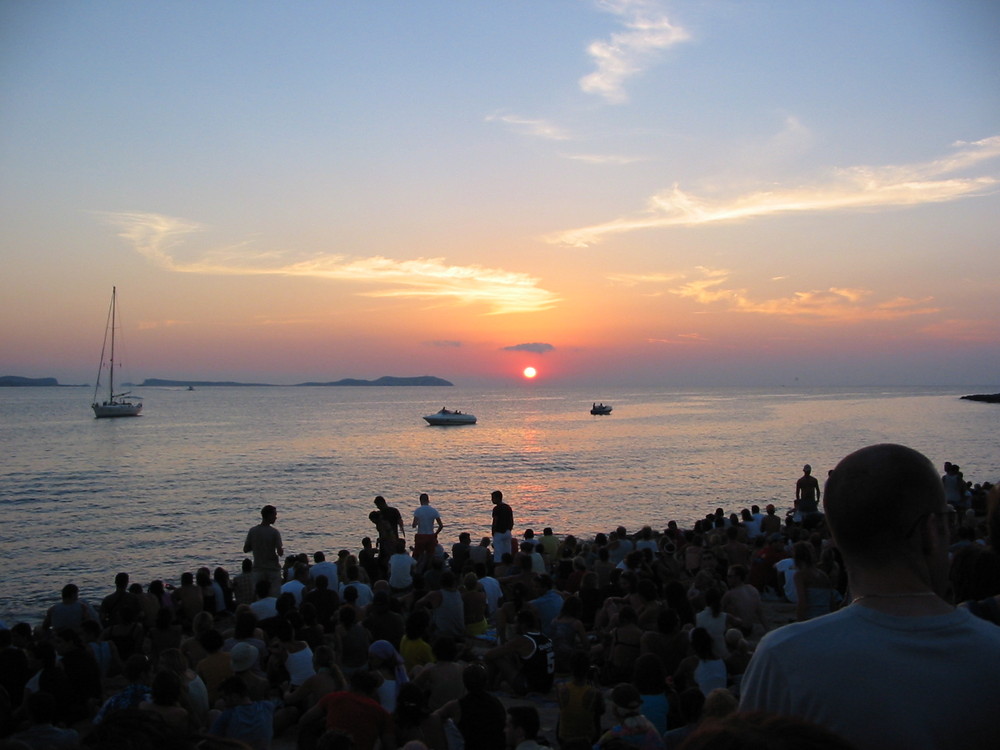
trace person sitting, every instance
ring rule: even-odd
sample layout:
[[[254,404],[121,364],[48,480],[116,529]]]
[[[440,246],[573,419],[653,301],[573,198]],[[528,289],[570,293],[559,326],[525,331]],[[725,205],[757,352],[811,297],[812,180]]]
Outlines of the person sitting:
[[[209,736],[238,740],[245,743],[253,750],[269,750],[274,732],[274,716],[275,704],[269,700],[252,701],[248,694],[246,684],[237,675],[226,679],[221,685],[219,691],[225,703],[226,707],[213,722],[208,732]]]
[[[796,572],[794,582],[797,594],[796,615],[799,622],[831,612],[839,598],[827,574],[814,564],[813,547],[807,542],[797,542],[793,548]]]
[[[674,676],[674,680],[680,689],[696,686],[707,696],[713,689],[726,687],[728,680],[725,662],[715,654],[712,636],[703,628],[697,627],[689,633],[693,654],[683,660]]]
[[[550,691],[554,680],[555,662],[551,640],[539,630],[534,612],[524,608],[517,616],[517,635],[504,643],[491,649],[484,654],[484,660],[493,673],[494,682],[506,681],[515,694],[522,695],[532,692],[545,694]]]
[[[639,657],[635,663],[631,683],[639,692],[641,700],[640,712],[654,725],[659,733],[663,734],[667,729],[667,720],[670,709],[670,704],[667,693],[668,689],[667,674],[660,659],[653,654],[646,654]]]
[[[82,622],[96,620],[93,611],[85,601],[79,599],[79,588],[74,584],[66,584],[61,591],[61,601],[48,609],[42,624],[42,630],[46,633],[57,631],[63,628],[70,628],[82,633]]]
[[[125,688],[107,699],[93,719],[93,724],[98,725],[111,713],[122,710],[138,708],[141,703],[151,699],[150,688],[147,683],[150,670],[150,663],[148,657],[140,654],[134,654],[129,657],[124,666],[123,674],[128,683]]]
[[[18,742],[29,748],[50,748],[54,750],[67,750],[80,747],[80,734],[74,729],[57,727],[54,723],[56,716],[56,699],[48,692],[35,692],[27,696],[25,703],[29,727],[13,734],[8,739],[11,743]]]
[[[617,747],[622,740],[629,746],[636,745],[648,750],[662,750],[664,746],[660,734],[655,727],[641,712],[642,701],[638,691],[632,684],[622,683],[613,688],[610,694],[612,710],[616,723],[598,739],[595,749]]]
[[[398,696],[403,686],[409,682],[409,678],[405,668],[405,663],[402,657],[389,641],[382,640],[376,640],[369,647],[369,669],[381,678],[376,694],[380,704],[390,713],[395,713]]]
[[[164,722],[168,726],[180,735],[189,734],[191,718],[188,712],[180,704],[182,689],[181,683],[176,673],[171,670],[162,670],[154,676],[151,687],[151,700],[140,704],[140,710],[158,714]]]
[[[219,632],[213,628],[200,635],[200,643],[208,654],[196,664],[196,671],[205,683],[208,693],[209,705],[213,707],[220,696],[219,689],[223,681],[232,676],[231,653],[222,651],[224,640]]]
[[[448,636],[435,639],[433,646],[433,654],[435,661],[424,668],[414,677],[413,682],[427,693],[429,710],[434,711],[450,701],[461,697],[466,693],[462,681],[463,666],[456,662],[458,651],[456,641]]]
[[[400,652],[403,656],[409,675],[414,676],[427,665],[434,663],[435,658],[432,646],[427,640],[427,633],[430,623],[430,616],[427,610],[419,609],[411,612],[406,619],[405,633],[400,642]]]
[[[379,680],[377,675],[366,670],[360,670],[350,674],[348,690],[329,693],[302,717],[299,727],[304,729],[318,722],[322,723],[327,733],[334,732],[348,733],[353,737],[353,750],[374,750],[376,743],[381,743],[381,748],[396,748],[392,717],[377,701],[376,692]]]
[[[504,750],[506,746],[505,737],[506,714],[503,703],[488,691],[489,677],[485,668],[480,664],[470,664],[462,672],[462,682],[467,692],[463,697],[450,701],[434,712],[433,716],[441,726],[442,740],[431,746],[438,747],[452,746],[450,741],[446,746],[442,741],[446,735],[457,734],[466,750]]]
[[[538,750],[544,746],[537,742],[540,729],[540,718],[537,708],[533,705],[519,705],[507,708],[508,719],[506,725],[506,736],[507,746],[515,750]]]
[[[605,709],[602,691],[591,682],[591,661],[587,651],[577,650],[570,658],[570,680],[556,685],[556,696],[559,712],[558,729],[557,733],[560,746],[576,741],[583,740],[589,748],[596,742],[600,733],[600,721]]]

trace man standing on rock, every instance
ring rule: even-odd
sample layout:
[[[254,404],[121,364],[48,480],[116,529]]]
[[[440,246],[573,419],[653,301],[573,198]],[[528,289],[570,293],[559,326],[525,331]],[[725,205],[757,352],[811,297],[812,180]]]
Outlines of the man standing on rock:
[[[271,596],[277,596],[282,582],[280,557],[284,554],[280,532],[274,526],[277,515],[276,508],[272,505],[266,505],[261,510],[262,522],[250,529],[247,535],[243,549],[244,553],[253,553],[253,569],[256,581],[269,580]]]
[[[492,523],[491,528],[493,537],[494,555],[494,562],[500,562],[504,553],[509,553],[513,558],[512,539],[512,532],[514,524],[511,506],[503,502],[503,494],[500,490],[496,490],[491,493],[491,499],[494,505],[492,512]]]
[[[378,553],[379,563],[382,570],[382,578],[386,578],[388,574],[388,560],[395,553],[397,540],[401,539],[405,540],[405,529],[401,514],[396,508],[389,506],[383,496],[377,495],[374,500],[377,509],[369,514],[369,519],[375,524],[378,535]]]
[[[413,557],[419,560],[425,551],[431,558],[437,546],[438,534],[443,527],[440,514],[429,502],[429,497],[427,493],[421,493],[419,497],[420,505],[414,512],[411,526],[416,529],[413,551]]]
[[[803,468],[803,475],[796,481],[795,508],[800,515],[800,520],[804,525],[811,526],[819,512],[819,503],[821,494],[818,480],[812,474],[812,467],[807,463]]]

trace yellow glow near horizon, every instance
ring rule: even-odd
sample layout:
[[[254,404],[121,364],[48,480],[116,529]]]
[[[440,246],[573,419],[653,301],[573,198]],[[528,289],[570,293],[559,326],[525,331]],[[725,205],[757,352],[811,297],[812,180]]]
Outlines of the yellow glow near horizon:
[[[536,377],[538,373],[537,372],[536,368],[530,366],[523,369],[523,373],[524,377],[528,379],[532,379]]]

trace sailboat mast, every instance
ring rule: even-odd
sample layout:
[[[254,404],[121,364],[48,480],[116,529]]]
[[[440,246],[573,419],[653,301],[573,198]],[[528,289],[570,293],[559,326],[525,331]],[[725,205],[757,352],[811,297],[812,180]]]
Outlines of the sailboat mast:
[[[115,356],[115,336],[116,314],[116,287],[113,286],[111,309],[111,339],[110,362],[109,385],[109,402],[114,400],[114,378]]]

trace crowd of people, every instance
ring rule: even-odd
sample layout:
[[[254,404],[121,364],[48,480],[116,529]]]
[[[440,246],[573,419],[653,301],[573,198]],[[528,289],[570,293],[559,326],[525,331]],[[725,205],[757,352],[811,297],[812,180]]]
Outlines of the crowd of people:
[[[492,493],[491,535],[475,541],[465,531],[446,544],[441,514],[422,493],[409,522],[380,495],[369,517],[375,530],[356,550],[286,554],[274,506],[267,505],[245,538],[242,570],[232,578],[223,567],[182,573],[176,587],[157,580],[143,586],[119,572],[112,591],[91,606],[70,582],[36,628],[26,622],[0,628],[0,748],[120,747],[140,734],[150,747],[271,747],[276,737],[303,749],[531,749],[542,743],[565,748],[735,748],[737,738],[776,737],[788,747],[1000,747],[1000,726],[988,710],[1000,689],[1000,528],[996,490],[987,484],[956,492],[950,469],[940,478],[925,457],[904,446],[879,445],[851,454],[830,472],[823,489],[806,464],[789,513],[754,505],[729,514],[721,508],[689,527],[614,529],[587,539],[528,529],[515,536],[515,514],[500,490]],[[552,708],[558,721],[543,731],[537,705]]]

